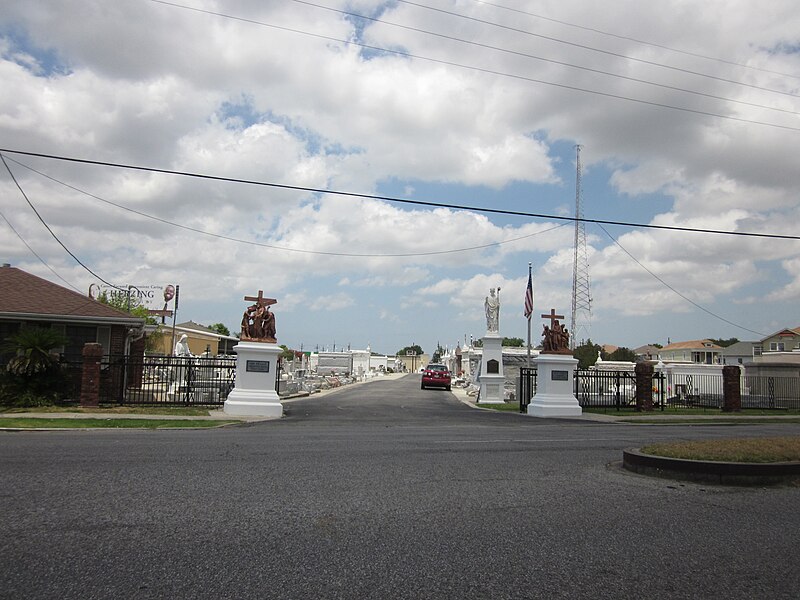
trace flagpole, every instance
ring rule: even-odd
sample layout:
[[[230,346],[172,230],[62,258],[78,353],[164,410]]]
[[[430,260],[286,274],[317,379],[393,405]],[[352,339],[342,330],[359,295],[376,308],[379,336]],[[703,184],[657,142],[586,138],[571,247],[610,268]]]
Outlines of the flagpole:
[[[530,369],[531,367],[531,315],[528,315],[527,321],[527,368]],[[532,264],[533,263],[529,262],[529,282],[531,281],[532,271]]]

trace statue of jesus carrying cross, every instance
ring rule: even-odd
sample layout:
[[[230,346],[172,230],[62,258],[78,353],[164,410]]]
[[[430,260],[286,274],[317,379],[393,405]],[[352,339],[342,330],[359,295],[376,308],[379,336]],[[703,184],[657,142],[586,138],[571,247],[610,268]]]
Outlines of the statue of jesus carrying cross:
[[[272,298],[264,298],[262,290],[259,290],[257,297],[251,296],[245,296],[243,300],[256,302],[247,308],[243,314],[240,338],[243,341],[250,341],[276,343],[276,338],[275,315],[269,310],[269,306],[277,303],[277,300]]]

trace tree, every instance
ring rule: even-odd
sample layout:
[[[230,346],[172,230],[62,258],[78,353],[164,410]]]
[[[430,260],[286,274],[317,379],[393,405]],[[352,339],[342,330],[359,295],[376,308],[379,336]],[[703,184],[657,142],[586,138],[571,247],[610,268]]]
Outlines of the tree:
[[[520,338],[512,338],[504,337],[502,342],[502,346],[509,347],[524,347],[526,342]]]
[[[733,337],[726,339],[710,339],[711,342],[721,347],[728,347],[740,341],[737,337]]]
[[[600,345],[591,343],[591,338],[581,345],[576,347],[573,354],[574,358],[579,359],[578,368],[582,369],[586,369],[596,363],[599,351],[602,358],[602,349]]]
[[[409,355],[414,354],[418,356],[424,354],[423,350],[420,346],[415,344],[415,345],[408,346],[403,348],[397,352],[397,355]]]
[[[147,308],[136,295],[124,295],[120,294],[109,297],[105,291],[99,296],[98,301],[111,307],[121,311],[126,312],[136,317],[145,319],[145,322],[149,324],[157,324],[155,318],[150,315]]]
[[[230,330],[222,323],[216,323],[209,326],[209,329],[213,330],[217,333],[224,336],[230,336]]]
[[[609,355],[608,360],[619,361],[636,362],[636,353],[632,350],[626,347],[619,347],[613,352]]]

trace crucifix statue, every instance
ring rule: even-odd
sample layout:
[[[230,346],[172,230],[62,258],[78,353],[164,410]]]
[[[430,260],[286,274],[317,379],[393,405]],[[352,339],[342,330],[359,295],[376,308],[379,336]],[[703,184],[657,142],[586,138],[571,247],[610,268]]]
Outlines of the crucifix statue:
[[[561,324],[558,319],[563,319],[565,316],[556,314],[555,309],[551,309],[550,314],[542,314],[541,318],[550,320],[550,326],[544,324],[543,337],[543,343],[542,352],[553,354],[571,354],[569,347],[569,333],[566,327]]]
[[[240,339],[244,341],[253,341],[275,343],[276,339],[275,315],[269,310],[269,306],[276,304],[278,300],[271,298],[264,298],[262,289],[258,291],[258,296],[245,296],[243,300],[255,302],[248,307],[243,314]]]

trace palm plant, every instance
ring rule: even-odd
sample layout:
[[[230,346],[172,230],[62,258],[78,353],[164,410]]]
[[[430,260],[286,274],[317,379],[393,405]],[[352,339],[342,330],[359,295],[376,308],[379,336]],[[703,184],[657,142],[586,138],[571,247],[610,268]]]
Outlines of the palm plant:
[[[18,332],[7,338],[4,349],[15,354],[8,362],[6,368],[9,373],[23,377],[32,377],[54,371],[58,365],[58,357],[52,353],[54,349],[65,345],[67,341],[65,335],[56,330],[37,327],[22,327]]]

